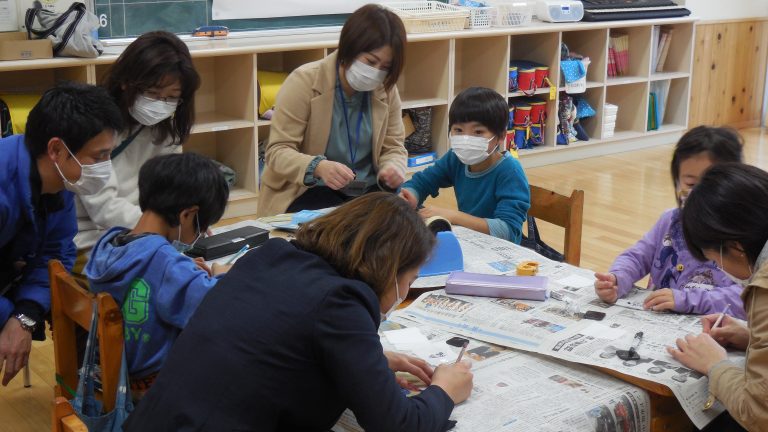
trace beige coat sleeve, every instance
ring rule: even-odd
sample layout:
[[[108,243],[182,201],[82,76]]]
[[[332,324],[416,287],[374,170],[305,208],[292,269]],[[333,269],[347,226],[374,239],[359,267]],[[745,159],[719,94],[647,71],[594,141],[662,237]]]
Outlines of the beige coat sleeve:
[[[753,432],[768,432],[768,289],[757,287],[752,287],[752,293],[746,298],[749,309],[749,315],[750,343],[748,349],[745,369],[726,363],[717,366],[710,372],[710,392],[721,401],[731,415],[735,419],[744,427]]]
[[[404,128],[402,120],[401,102],[396,85],[389,93],[388,102],[388,108],[389,110],[385,137],[382,145],[378,167],[379,172],[388,166],[391,166],[398,170],[404,175],[407,163],[407,152],[404,146]]]
[[[265,162],[279,177],[295,184],[302,185],[307,167],[316,155],[303,154],[304,138],[310,118],[310,103],[313,92],[312,87],[312,74],[302,70],[296,70],[288,76],[277,95],[268,144],[265,151]]]

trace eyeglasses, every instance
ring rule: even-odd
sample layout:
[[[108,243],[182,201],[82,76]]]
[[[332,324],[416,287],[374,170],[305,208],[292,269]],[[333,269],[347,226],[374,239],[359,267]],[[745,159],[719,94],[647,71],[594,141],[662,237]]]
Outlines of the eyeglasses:
[[[183,102],[183,98],[169,97],[159,97],[158,95],[151,93],[143,93],[142,96],[153,101],[159,101],[171,106],[178,106]]]

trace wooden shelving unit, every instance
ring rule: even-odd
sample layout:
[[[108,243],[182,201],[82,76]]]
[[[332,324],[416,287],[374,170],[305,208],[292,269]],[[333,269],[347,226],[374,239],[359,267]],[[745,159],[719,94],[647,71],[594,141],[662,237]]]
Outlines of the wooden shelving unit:
[[[560,44],[564,41],[571,50],[590,57],[586,92],[582,95],[597,111],[598,115],[582,122],[591,140],[563,146],[555,145],[558,97],[548,102],[548,119],[543,146],[519,152],[524,166],[535,166],[675,142],[687,128],[694,33],[694,18],[658,20],[552,24],[535,22],[529,26],[408,35],[405,68],[397,85],[404,108],[433,107],[433,148],[440,156],[448,150],[448,108],[457,93],[470,86],[488,86],[506,97],[523,97],[523,93],[510,93],[506,87],[509,60],[530,60],[550,66],[550,80],[563,91],[559,68]],[[258,118],[257,70],[290,72],[300,65],[320,59],[335,50],[339,34],[324,33],[317,35],[276,36],[190,42],[189,46],[203,82],[196,99],[197,121],[183,151],[199,152],[225,163],[237,172],[237,182],[232,190],[226,217],[255,214],[258,197],[258,163],[259,143],[268,139],[271,122]],[[98,84],[122,48],[110,46],[106,54],[96,59],[61,59],[0,62],[0,92],[41,92],[62,79]],[[614,30],[630,34],[630,76],[607,78],[607,55],[609,36]],[[664,118],[658,130],[646,132],[649,82],[670,79],[670,90]],[[663,72],[651,71],[652,26],[674,28],[674,36]],[[619,106],[615,136],[602,138],[603,108],[606,101]],[[550,91],[546,88],[537,90],[535,97],[548,100]]]

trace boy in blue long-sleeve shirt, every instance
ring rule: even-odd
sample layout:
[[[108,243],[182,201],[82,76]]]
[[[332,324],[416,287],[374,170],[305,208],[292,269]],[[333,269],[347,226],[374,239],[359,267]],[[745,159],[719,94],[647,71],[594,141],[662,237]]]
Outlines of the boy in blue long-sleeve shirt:
[[[196,262],[182,254],[194,244],[209,227],[220,219],[225,209],[229,193],[227,183],[214,163],[205,157],[191,153],[158,156],[146,162],[139,171],[139,204],[143,214],[134,229],[115,227],[108,231],[96,244],[85,270],[93,292],[108,292],[122,307],[125,331],[125,347],[133,398],[138,399],[146,392],[161,368],[172,345],[202,300],[218,281],[217,275],[226,271],[229,267],[214,265],[212,272],[200,261]]]
[[[92,194],[101,189],[109,178],[110,153],[114,146],[116,134],[123,128],[121,112],[104,89],[83,84],[67,83],[46,91],[29,114],[25,135],[15,135],[0,139],[0,371],[4,371],[1,385],[5,385],[27,364],[32,338],[41,340],[45,337],[43,320],[51,305],[48,265],[50,259],[60,260],[68,270],[72,268],[76,251],[73,240],[77,230],[73,193]]]
[[[412,179],[404,184],[401,193],[414,207],[422,203],[428,195],[436,197],[441,188],[454,187],[459,210],[429,206],[419,210],[422,217],[442,216],[452,223],[520,244],[522,223],[526,220],[527,212],[530,206],[530,194],[527,179],[520,163],[508,154],[499,150],[505,141],[508,115],[508,107],[503,97],[491,89],[474,86],[463,91],[454,99],[449,112],[451,150],[436,162],[434,166],[415,174]]]

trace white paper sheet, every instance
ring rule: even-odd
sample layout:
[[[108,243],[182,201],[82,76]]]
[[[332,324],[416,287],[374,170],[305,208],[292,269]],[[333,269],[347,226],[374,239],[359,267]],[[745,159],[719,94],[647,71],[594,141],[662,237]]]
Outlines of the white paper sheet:
[[[620,329],[612,328],[598,323],[594,323],[579,331],[584,335],[607,340],[615,340],[620,338],[627,332]]]
[[[425,344],[430,341],[422,334],[418,328],[404,328],[406,329],[391,330],[383,332],[389,343],[395,345],[420,344]]]

